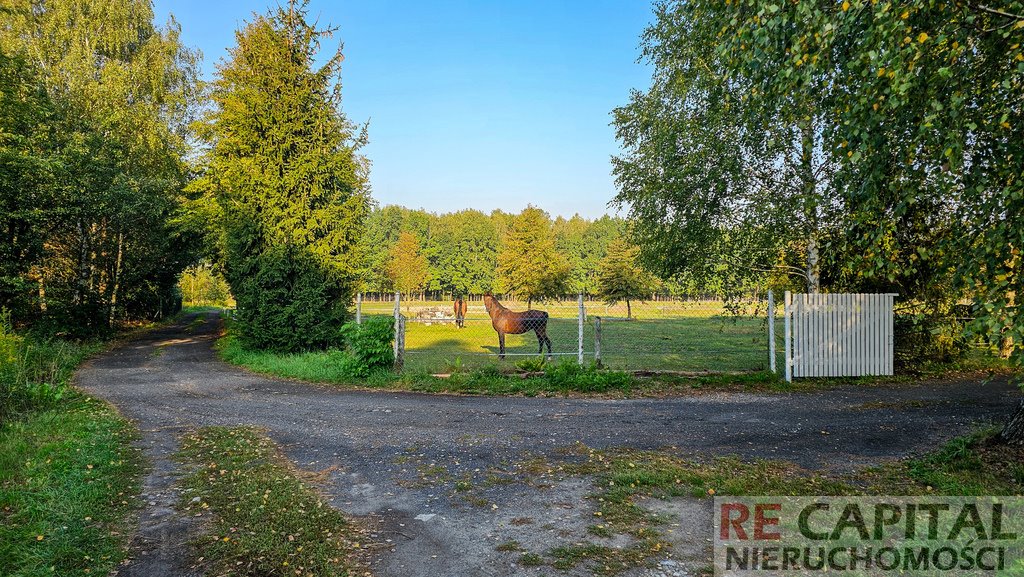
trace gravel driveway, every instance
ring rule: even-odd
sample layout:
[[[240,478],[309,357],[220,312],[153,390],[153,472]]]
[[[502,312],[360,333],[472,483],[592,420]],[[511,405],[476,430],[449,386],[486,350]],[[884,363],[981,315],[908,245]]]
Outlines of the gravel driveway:
[[[449,396],[344,390],[253,375],[218,361],[212,347],[220,328],[215,312],[185,315],[177,324],[155,330],[90,362],[77,373],[76,383],[89,393],[111,401],[141,428],[143,445],[153,467],[145,482],[136,557],[117,574],[152,577],[193,575],[183,543],[196,525],[174,513],[176,466],[170,459],[182,431],[204,425],[254,425],[265,428],[300,468],[326,472],[326,490],[337,507],[355,516],[367,516],[379,548],[372,569],[380,576],[432,576],[550,574],[552,569],[516,566],[516,555],[494,549],[510,538],[543,551],[561,541],[582,538],[589,518],[588,483],[582,479],[552,479],[547,490],[517,483],[492,485],[468,498],[450,489],[452,479],[477,481],[497,471],[510,471],[529,454],[550,455],[579,441],[591,447],[665,448],[687,455],[737,454],[744,457],[786,459],[810,468],[845,468],[924,451],[945,439],[968,431],[975,422],[1004,419],[1021,393],[1005,381],[940,383],[912,386],[846,388],[810,393],[770,395],[727,393],[665,399],[607,400]]]

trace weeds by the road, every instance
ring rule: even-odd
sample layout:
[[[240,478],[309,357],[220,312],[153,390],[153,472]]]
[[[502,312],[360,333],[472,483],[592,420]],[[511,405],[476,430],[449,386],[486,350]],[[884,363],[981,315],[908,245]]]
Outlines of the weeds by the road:
[[[987,429],[973,435],[956,439],[924,457],[891,463],[846,474],[831,474],[807,470],[783,461],[745,461],[733,456],[702,460],[680,458],[669,451],[609,450],[599,451],[579,445],[566,451],[566,460],[560,463],[538,460],[524,465],[527,470],[593,477],[596,490],[592,497],[596,507],[587,533],[596,538],[611,538],[617,534],[631,536],[631,545],[622,548],[608,547],[598,542],[573,543],[555,547],[541,553],[516,549],[521,565],[547,565],[564,570],[587,562],[597,574],[613,574],[644,564],[664,554],[669,546],[661,530],[666,520],[642,505],[645,500],[677,497],[706,498],[716,495],[793,495],[1024,495],[1024,448],[997,444],[993,440],[997,430]]]
[[[51,574],[70,576],[105,574],[124,558],[130,530],[126,522],[136,504],[141,468],[141,456],[131,445],[135,431],[113,409],[68,387],[74,369],[86,358],[106,346],[102,341],[83,342],[15,333],[6,315],[0,315],[0,575],[19,576]]]
[[[0,575],[10,576],[49,575],[72,576],[105,575],[125,557],[125,547],[133,530],[127,521],[135,508],[142,466],[141,454],[132,445],[134,429],[107,405],[71,391],[56,408],[29,413],[0,427]]]
[[[192,514],[213,514],[209,533],[198,541],[199,552],[212,571],[221,576],[306,575],[340,576],[349,574],[359,567],[357,560],[361,537],[355,526],[339,512],[324,502],[324,498],[304,482],[283,456],[273,442],[253,429],[244,427],[228,428],[210,427],[185,436],[181,452],[182,459],[196,470],[185,479],[182,508]]]

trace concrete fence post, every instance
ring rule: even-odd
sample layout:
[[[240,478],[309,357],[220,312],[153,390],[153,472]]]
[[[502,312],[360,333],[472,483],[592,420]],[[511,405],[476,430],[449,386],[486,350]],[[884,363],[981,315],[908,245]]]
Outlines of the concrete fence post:
[[[404,334],[405,328],[404,317],[400,314],[401,298],[401,293],[396,291],[394,299],[394,347],[395,369],[400,370],[404,363]]]
[[[601,345],[602,333],[601,316],[594,316],[594,323],[595,334],[594,347],[594,352],[595,362],[598,367],[601,367]]]
[[[394,344],[395,370],[401,370],[404,365],[405,339],[406,327],[406,316],[399,314],[395,322],[395,337]]]
[[[769,365],[772,373],[777,373],[776,359],[775,322],[775,312],[774,295],[773,290],[769,290],[767,295],[768,303],[767,313],[768,317]]]
[[[362,318],[361,305],[362,307],[362,292],[358,292],[356,300],[356,309],[355,313],[356,317],[356,323],[357,325],[361,324]]]

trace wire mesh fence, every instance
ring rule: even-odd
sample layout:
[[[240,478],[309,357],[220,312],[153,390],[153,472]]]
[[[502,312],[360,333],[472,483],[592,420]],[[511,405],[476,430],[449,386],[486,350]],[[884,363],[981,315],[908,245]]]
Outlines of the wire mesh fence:
[[[501,305],[512,311],[540,310],[548,314],[542,333],[550,339],[550,354],[546,345],[542,351],[536,330],[505,335],[505,358],[501,360],[499,337],[481,296],[467,296],[464,319],[460,320],[453,300],[404,299],[400,301],[398,313],[404,317],[404,366],[407,371],[442,373],[503,363],[536,366],[536,359],[545,358],[590,362],[597,360],[609,368],[634,371],[751,371],[769,368],[767,302],[764,295],[728,300],[706,296],[687,298],[654,298],[650,300],[610,303],[579,295],[567,295],[561,298],[529,303],[519,300],[500,300]],[[395,295],[362,298],[360,315],[395,315]],[[774,336],[781,344],[780,330]],[[777,305],[776,318],[782,318]]]

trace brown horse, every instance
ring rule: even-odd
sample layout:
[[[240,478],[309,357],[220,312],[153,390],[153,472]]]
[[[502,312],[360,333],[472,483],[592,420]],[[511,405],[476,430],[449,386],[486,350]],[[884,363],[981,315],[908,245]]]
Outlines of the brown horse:
[[[463,297],[459,296],[454,303],[453,309],[457,328],[464,328],[464,323],[467,310],[467,304]]]
[[[546,332],[546,327],[549,316],[547,312],[536,310],[530,310],[523,312],[513,312],[505,307],[489,293],[484,294],[484,305],[492,321],[492,326],[499,336],[499,358],[504,358],[505,352],[505,334],[521,334],[533,330],[537,337],[539,345],[538,354],[543,353],[545,342],[547,345],[549,357],[552,351],[552,343]]]

